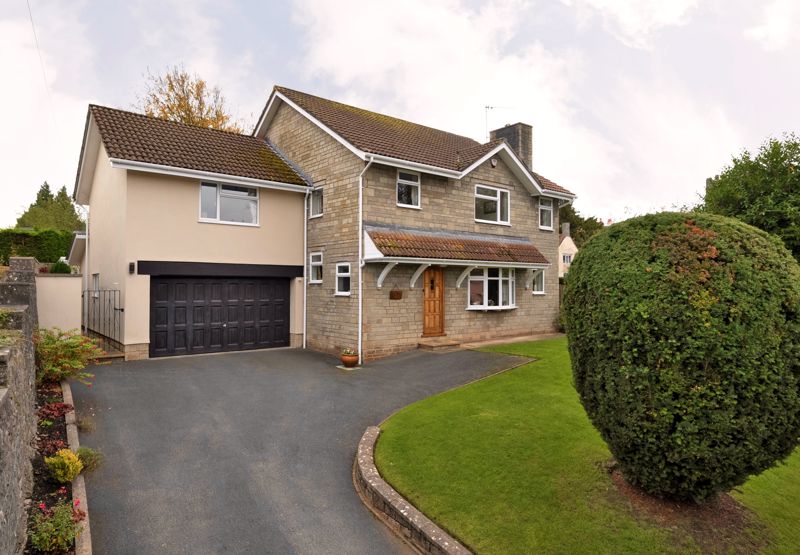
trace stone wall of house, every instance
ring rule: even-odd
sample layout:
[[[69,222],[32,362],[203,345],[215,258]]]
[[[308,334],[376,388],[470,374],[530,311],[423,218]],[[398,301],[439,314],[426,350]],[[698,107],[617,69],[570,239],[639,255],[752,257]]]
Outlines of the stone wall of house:
[[[7,554],[22,553],[26,540],[27,506],[32,486],[32,473],[31,460],[33,456],[36,429],[34,348],[32,338],[37,322],[35,272],[38,265],[33,258],[11,258],[9,272],[0,283],[0,553]]]
[[[358,176],[365,164],[345,147],[289,106],[282,104],[267,131],[267,137],[274,144],[314,182],[315,186],[324,189],[324,215],[309,220],[306,266],[309,252],[323,253],[323,283],[307,285],[307,346],[314,349],[334,353],[345,347],[355,348],[357,344],[358,262]],[[335,296],[335,268],[337,262],[349,262],[351,269],[351,296]]]

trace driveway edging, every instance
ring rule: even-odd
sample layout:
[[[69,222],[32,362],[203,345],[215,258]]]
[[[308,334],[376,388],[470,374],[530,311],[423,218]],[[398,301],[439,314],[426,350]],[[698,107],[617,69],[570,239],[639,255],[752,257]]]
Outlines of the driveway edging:
[[[389,519],[392,529],[422,552],[444,555],[472,555],[470,551],[426,516],[391,487],[381,476],[374,462],[374,448],[381,431],[378,426],[369,426],[359,442],[354,470],[354,481],[362,498],[369,507],[380,516]]]
[[[73,501],[78,501],[78,507],[86,514],[85,518],[82,522],[82,530],[75,540],[75,555],[92,555],[92,549],[89,512],[84,475],[80,473],[72,482],[72,491]],[[67,437],[69,448],[75,453],[80,446],[76,418],[76,412],[74,409],[65,414]],[[61,382],[63,402],[74,407],[74,402],[70,385],[66,380]]]

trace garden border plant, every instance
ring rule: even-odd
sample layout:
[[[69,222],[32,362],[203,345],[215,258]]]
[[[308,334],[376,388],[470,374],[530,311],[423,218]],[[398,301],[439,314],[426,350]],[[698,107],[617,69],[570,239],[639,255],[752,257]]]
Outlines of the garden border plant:
[[[800,436],[800,267],[779,239],[736,220],[702,213],[663,213],[636,218],[613,225],[589,240],[573,264],[566,280],[563,303],[575,386],[588,415],[609,446],[627,480],[654,495],[701,501],[738,485],[790,455]]]

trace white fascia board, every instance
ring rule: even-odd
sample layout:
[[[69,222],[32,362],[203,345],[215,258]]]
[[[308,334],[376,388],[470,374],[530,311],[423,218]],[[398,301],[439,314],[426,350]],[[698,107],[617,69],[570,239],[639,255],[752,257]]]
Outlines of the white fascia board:
[[[86,240],[86,233],[75,234],[68,254],[67,259],[73,265],[73,261],[76,257],[80,258],[84,255]]]
[[[376,163],[413,171],[457,179],[461,178],[463,174],[457,171],[419,163],[377,154],[369,154],[370,158]]]
[[[551,266],[551,264],[528,263],[514,262],[504,262],[473,260],[440,259],[432,258],[391,257],[390,257],[370,257],[365,259],[365,263],[392,263],[421,265],[423,264],[445,266],[453,266],[457,267],[472,266],[499,268],[516,268],[539,269],[545,269]]]
[[[270,189],[274,189],[305,193],[309,186],[283,183],[278,182],[217,173],[135,161],[110,158],[112,168],[149,172],[203,180]]]
[[[305,110],[278,91],[275,91],[272,99],[271,99],[262,122],[260,122],[257,131],[257,135],[261,137],[262,125],[267,125],[276,110],[271,108],[276,97],[287,104],[341,144],[362,160],[366,160],[367,158],[364,152],[357,148]]]
[[[79,163],[78,172],[74,194],[74,199],[76,204],[84,206],[89,204],[94,176],[100,145],[100,140],[99,131],[92,115],[90,111],[87,118]]]

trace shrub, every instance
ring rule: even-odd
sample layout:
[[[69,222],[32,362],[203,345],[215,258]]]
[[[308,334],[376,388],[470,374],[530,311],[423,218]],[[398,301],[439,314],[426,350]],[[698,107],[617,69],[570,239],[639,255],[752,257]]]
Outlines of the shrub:
[[[85,471],[92,471],[97,469],[103,462],[104,458],[101,452],[85,446],[82,446],[77,449],[76,453]]]
[[[53,438],[47,438],[43,437],[38,440],[39,450],[43,455],[48,456],[55,454],[59,450],[67,448],[67,443],[61,439]]]
[[[49,272],[53,274],[72,274],[72,269],[69,264],[60,260],[53,264],[50,268]]]
[[[75,408],[71,404],[60,402],[51,402],[46,404],[38,409],[38,415],[40,419],[46,419],[61,418],[68,412],[72,411]]]
[[[760,473],[791,453],[800,435],[800,267],[777,238],[740,222],[719,216],[685,213],[665,213],[640,217],[610,226],[587,243],[571,267],[563,301],[575,387],[592,422],[604,438],[627,479],[650,493],[662,496],[700,500],[743,483],[749,475]]]
[[[29,256],[34,257],[40,262],[55,262],[63,256],[67,256],[73,240],[73,232],[47,229],[43,230],[11,229],[1,229],[0,234],[0,265],[7,265],[11,256]]]
[[[66,379],[76,379],[85,383],[94,376],[83,371],[87,365],[94,363],[102,353],[92,340],[75,332],[66,332],[56,328],[51,329],[39,329],[35,335],[37,376],[38,383],[52,382],[57,383]]]
[[[66,502],[62,502],[50,509],[41,504],[38,511],[33,518],[30,534],[31,543],[34,548],[44,553],[65,552],[71,548],[75,539],[80,533],[83,527],[79,524],[86,516],[84,512]]]
[[[60,449],[53,457],[45,457],[45,463],[54,479],[61,483],[68,483],[75,479],[83,469],[83,465],[76,454],[69,449]]]

